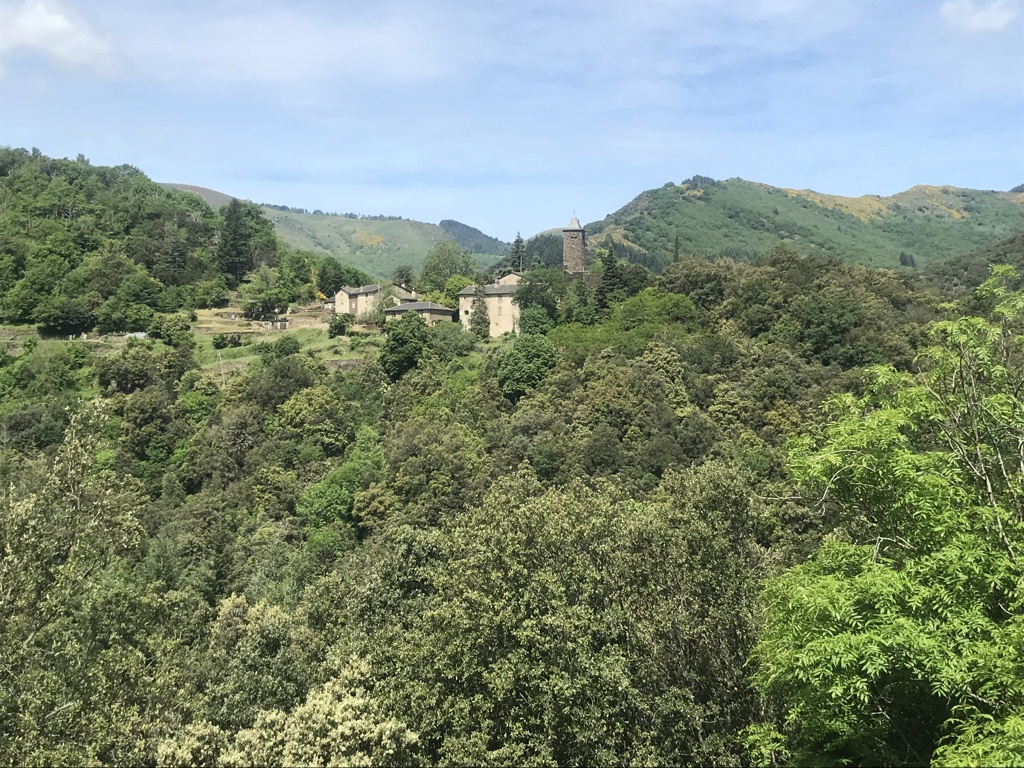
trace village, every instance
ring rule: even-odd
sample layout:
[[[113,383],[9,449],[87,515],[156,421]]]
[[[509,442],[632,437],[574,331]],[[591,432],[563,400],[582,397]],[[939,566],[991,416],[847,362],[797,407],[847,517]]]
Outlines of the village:
[[[377,283],[356,287],[341,287],[333,298],[324,302],[323,309],[333,315],[350,314],[357,322],[356,329],[366,331],[380,330],[375,324],[360,321],[382,311],[386,324],[411,311],[422,317],[428,325],[445,322],[459,322],[469,331],[474,301],[482,300],[490,324],[489,334],[492,338],[519,332],[520,306],[512,299],[523,275],[519,272],[510,272],[485,285],[479,286],[468,286],[459,292],[457,309],[433,302],[421,301],[416,292],[386,283]],[[584,274],[584,256],[586,245],[586,234],[575,214],[563,232],[563,268],[568,276]],[[286,317],[273,322],[272,329],[289,324]]]

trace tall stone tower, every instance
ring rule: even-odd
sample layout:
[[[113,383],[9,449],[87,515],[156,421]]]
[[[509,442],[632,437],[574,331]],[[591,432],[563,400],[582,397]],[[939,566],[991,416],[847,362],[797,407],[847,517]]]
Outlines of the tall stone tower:
[[[567,228],[563,230],[563,269],[568,274],[584,273],[584,252],[586,245],[586,239],[585,232],[574,214]]]

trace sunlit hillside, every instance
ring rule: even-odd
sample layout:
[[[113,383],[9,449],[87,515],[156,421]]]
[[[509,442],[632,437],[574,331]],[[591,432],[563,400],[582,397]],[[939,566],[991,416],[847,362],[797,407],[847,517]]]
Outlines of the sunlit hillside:
[[[671,184],[644,192],[621,209],[586,228],[593,235],[610,235],[648,251],[651,261],[667,264],[677,255],[727,256],[747,260],[785,243],[801,253],[834,256],[853,263],[879,267],[919,267],[956,256],[1008,236],[1024,227],[1024,194],[919,185],[891,197],[865,196],[854,198],[827,195],[807,190],[790,190],[738,179],[720,181],[696,176],[680,184]]]

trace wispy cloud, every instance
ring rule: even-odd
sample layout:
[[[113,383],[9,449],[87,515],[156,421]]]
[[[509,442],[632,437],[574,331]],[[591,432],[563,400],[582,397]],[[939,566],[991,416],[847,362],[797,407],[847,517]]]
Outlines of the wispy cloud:
[[[1023,151],[1010,130],[1024,116],[1018,52],[1023,0],[457,0],[0,0],[0,60],[19,76],[0,79],[4,142],[137,165],[157,178],[198,183],[254,198],[315,208],[458,218],[505,236],[550,226],[550,210],[571,204],[584,217],[598,218],[643,188],[694,174],[739,175],[782,185],[842,193],[891,192],[926,178],[959,185],[1013,186]],[[115,53],[122,65],[115,78],[55,78],[52,63],[104,71]]]
[[[173,4],[126,6],[116,0],[101,0],[98,11],[117,34],[138,78],[206,87],[243,83],[310,87],[327,82],[377,86],[418,84],[456,71],[462,63],[460,49],[444,19],[430,14],[424,4],[405,1],[357,5],[251,0],[245,3],[213,0],[198,9],[193,1]]]
[[[1004,31],[1016,18],[1021,9],[1021,0],[990,0],[986,2],[976,2],[976,0],[945,0],[940,9],[940,15],[944,23],[954,30],[974,34],[998,33]]]
[[[111,44],[85,21],[68,8],[52,0],[26,0],[20,3],[0,3],[0,74],[2,74],[4,62],[12,56],[35,55],[44,57],[67,67],[85,69],[104,74],[115,71],[117,59]]]

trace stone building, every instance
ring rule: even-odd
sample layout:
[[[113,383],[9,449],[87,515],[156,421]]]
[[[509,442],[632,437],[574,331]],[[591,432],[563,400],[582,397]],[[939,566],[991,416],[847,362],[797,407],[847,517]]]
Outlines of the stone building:
[[[455,310],[442,305],[430,302],[413,302],[402,303],[384,310],[385,322],[390,322],[399,318],[407,312],[414,312],[424,318],[428,326],[432,326],[439,322],[455,322]]]
[[[586,235],[576,216],[574,214],[568,226],[563,231],[563,270],[570,275],[582,273],[585,271],[584,262],[584,256],[586,245]]]
[[[335,296],[334,305],[334,314],[349,313],[358,318],[377,308],[377,304],[381,297],[382,287],[380,283],[357,287],[341,287]],[[388,292],[393,294],[393,299],[389,297],[389,304],[396,305],[403,302],[415,301],[417,297],[415,293],[409,292],[397,286],[392,286]]]
[[[506,333],[518,333],[520,307],[511,300],[522,275],[516,273],[511,273],[500,278],[493,283],[483,286],[484,299],[490,322],[490,337],[496,337]],[[473,303],[477,290],[476,286],[470,286],[459,292],[459,322],[469,331]]]

